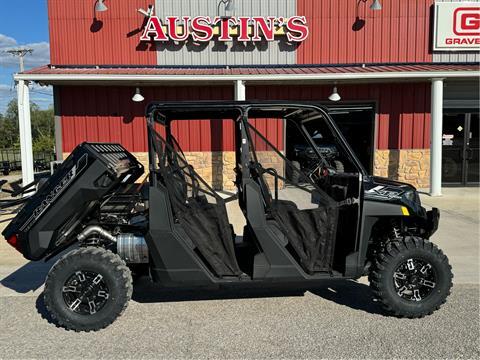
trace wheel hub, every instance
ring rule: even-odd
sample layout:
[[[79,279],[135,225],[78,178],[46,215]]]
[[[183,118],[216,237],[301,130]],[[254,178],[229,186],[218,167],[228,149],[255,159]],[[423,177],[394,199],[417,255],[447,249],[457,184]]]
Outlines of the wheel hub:
[[[404,299],[411,301],[421,301],[430,295],[436,286],[436,276],[432,265],[428,262],[422,259],[417,259],[411,258],[408,259],[397,267],[393,275],[394,284],[397,295]]]
[[[83,315],[92,315],[94,314],[104,307],[109,297],[109,290],[102,275],[98,273],[90,271],[76,271],[73,275],[68,278],[62,289],[62,293],[64,301],[68,308],[74,312]]]

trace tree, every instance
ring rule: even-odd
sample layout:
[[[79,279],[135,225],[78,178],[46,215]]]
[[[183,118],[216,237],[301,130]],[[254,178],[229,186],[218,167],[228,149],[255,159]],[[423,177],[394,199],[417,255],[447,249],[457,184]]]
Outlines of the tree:
[[[42,151],[48,152],[53,152],[54,148],[55,141],[54,112],[52,107],[46,110],[40,110],[36,104],[32,104],[32,111],[31,116],[33,149],[35,152]]]
[[[0,124],[0,148],[11,148],[19,145],[18,113],[17,100],[13,99],[9,103],[6,111]]]
[[[54,124],[54,114],[53,107],[42,111],[37,104],[31,103],[30,109],[31,113],[32,143],[34,152],[53,152],[55,143]],[[9,103],[5,112],[5,114],[0,117],[0,148],[18,148],[19,146],[18,108],[16,99],[12,99]]]

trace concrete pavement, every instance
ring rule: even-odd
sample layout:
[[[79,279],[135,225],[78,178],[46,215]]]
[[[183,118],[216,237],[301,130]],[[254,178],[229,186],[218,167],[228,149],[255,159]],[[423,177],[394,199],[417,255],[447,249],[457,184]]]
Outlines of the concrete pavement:
[[[433,207],[438,207],[441,212],[441,216],[438,231],[433,235],[431,240],[437,244],[448,256],[454,272],[454,283],[458,284],[463,283],[479,284],[479,261],[480,255],[479,251],[480,235],[480,188],[476,187],[469,188],[443,188],[444,195],[440,197],[431,197],[427,195],[421,195],[421,200],[423,205],[428,208]]]
[[[137,284],[133,300],[124,315],[110,327],[97,333],[79,334],[63,330],[50,323],[41,296],[43,281],[53,261],[46,263],[32,263],[25,260],[4,241],[0,242],[0,358],[134,358],[332,358],[480,358],[479,334],[480,328],[478,315],[479,303],[478,253],[479,249],[479,188],[463,189],[444,189],[444,196],[440,198],[421,197],[425,206],[438,206],[442,213],[439,230],[432,239],[449,255],[455,276],[453,292],[445,306],[431,316],[415,320],[397,319],[382,315],[364,279],[360,281],[327,282],[320,288],[307,292],[282,292],[266,290],[229,292],[174,292],[156,288],[144,281]],[[239,210],[230,209],[231,220],[241,229]]]
[[[465,358],[476,359],[480,357],[478,337],[478,285],[456,285],[447,304],[431,316],[415,320],[391,318],[381,315],[370,297],[369,287],[352,282],[336,282],[313,292],[289,294],[267,292],[263,294],[215,294],[209,293],[183,294],[160,291],[146,299],[139,298],[131,302],[124,315],[108,328],[96,333],[76,333],[57,328],[42,317],[46,314],[41,298],[34,296],[0,297],[0,358],[112,358],[162,358],[166,359],[189,358],[197,359],[214,358],[222,359],[229,358],[292,358],[424,359]],[[244,296],[239,299],[230,299],[237,296]]]

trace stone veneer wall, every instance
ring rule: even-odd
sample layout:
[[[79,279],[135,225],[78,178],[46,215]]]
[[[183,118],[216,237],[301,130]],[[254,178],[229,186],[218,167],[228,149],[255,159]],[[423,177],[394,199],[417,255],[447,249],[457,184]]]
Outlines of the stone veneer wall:
[[[374,160],[374,175],[384,177],[409,183],[418,188],[425,188],[429,186],[430,166],[430,149],[408,149],[402,150],[394,149],[392,150],[376,150]],[[223,189],[229,191],[235,190],[235,174],[234,170],[235,164],[235,154],[232,150],[223,152],[186,152],[185,155],[188,162],[192,165],[199,175],[205,179],[214,189],[219,190]],[[272,151],[258,151],[257,155],[264,168],[275,168],[281,176],[283,173],[283,160]],[[138,181],[142,181],[148,173],[148,153],[142,152],[133,153],[137,158],[145,167],[145,175]],[[273,190],[273,176],[267,176],[267,181]],[[63,153],[64,160],[70,153]]]
[[[231,191],[235,189],[234,180],[235,182],[235,174],[234,170],[235,164],[235,153],[232,151],[226,151],[224,152],[219,151],[215,152],[185,152],[185,156],[187,161],[204,180],[216,190],[224,190]]]
[[[199,175],[210,185],[216,190],[223,190],[232,191],[237,189],[234,183],[236,176],[234,171],[235,165],[235,152],[231,151],[218,152],[186,152],[185,156],[189,164],[192,165]],[[275,168],[279,175],[283,175],[283,161],[274,151],[258,151],[257,156],[264,168]],[[272,190],[274,189],[274,177],[266,175],[266,180]]]
[[[221,190],[232,191],[237,189],[234,183],[236,175],[234,171],[235,165],[235,152],[231,151],[218,152],[184,152],[187,161],[204,180],[216,190]],[[279,175],[283,175],[283,162],[279,156],[274,151],[258,151],[257,155],[264,168],[275,168]],[[137,181],[142,181],[148,173],[148,153],[144,152],[137,152],[132,153],[145,168],[145,175]],[[274,180],[272,176],[267,175],[266,179],[273,192]],[[70,153],[63,153],[64,160]]]
[[[188,152],[184,153],[187,161],[204,180],[216,190],[224,190],[231,191],[236,189],[234,184],[235,178],[234,168],[235,166],[235,154],[233,151],[227,152]],[[148,153],[144,152],[136,152],[132,153],[145,168],[145,173],[137,182],[143,181],[149,172]],[[63,153],[63,159],[66,159],[70,153]]]
[[[272,168],[276,170],[279,176],[284,176],[284,165],[285,167],[284,161],[275,151],[256,151],[257,159],[264,169]],[[266,173],[264,178],[272,193],[274,192],[275,188],[275,178],[273,175]],[[279,189],[283,188],[284,184],[280,178],[278,184]]]
[[[400,150],[396,149],[390,150],[376,150],[374,160],[374,175],[388,178],[404,182],[409,183],[418,188],[425,188],[429,186],[430,170],[430,149],[404,149]]]

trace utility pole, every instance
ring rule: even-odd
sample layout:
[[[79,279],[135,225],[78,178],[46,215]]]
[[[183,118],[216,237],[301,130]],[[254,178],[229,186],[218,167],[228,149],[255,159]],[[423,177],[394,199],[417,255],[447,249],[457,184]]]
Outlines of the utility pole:
[[[27,54],[31,54],[33,51],[33,49],[29,48],[17,48],[19,49],[14,49],[6,50],[5,52],[17,57],[19,57],[20,72],[24,72],[24,58]]]
[[[18,119],[19,123],[20,142],[22,173],[22,181],[23,187],[34,181],[33,153],[32,146],[31,121],[29,93],[28,81],[23,80],[19,80],[17,84]],[[8,53],[19,58],[20,72],[24,72],[24,57],[28,54],[32,53],[34,49],[28,48],[19,48],[15,49],[11,49],[6,51]]]

